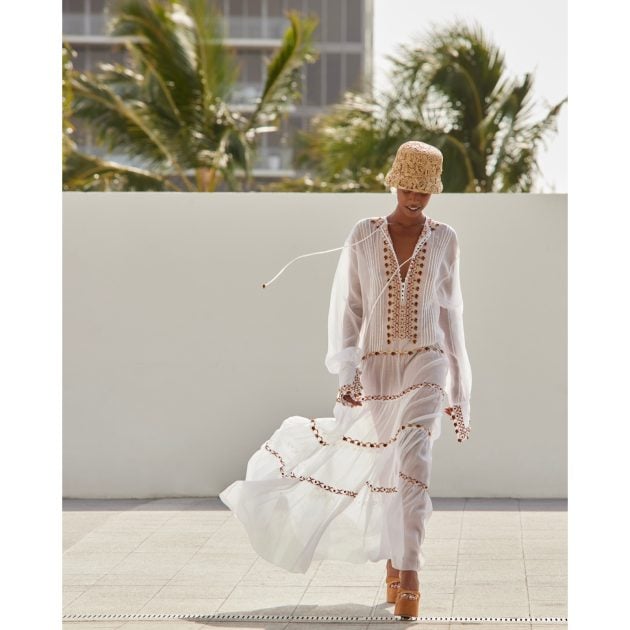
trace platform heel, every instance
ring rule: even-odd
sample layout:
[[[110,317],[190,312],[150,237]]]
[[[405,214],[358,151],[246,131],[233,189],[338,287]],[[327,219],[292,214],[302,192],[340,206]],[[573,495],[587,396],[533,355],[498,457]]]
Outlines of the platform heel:
[[[403,619],[416,619],[419,613],[420,597],[420,590],[414,590],[399,588],[395,603],[394,614],[395,616],[399,616]]]
[[[398,592],[400,588],[400,578],[393,576],[386,576],[387,592],[387,603],[395,603],[396,601]]]

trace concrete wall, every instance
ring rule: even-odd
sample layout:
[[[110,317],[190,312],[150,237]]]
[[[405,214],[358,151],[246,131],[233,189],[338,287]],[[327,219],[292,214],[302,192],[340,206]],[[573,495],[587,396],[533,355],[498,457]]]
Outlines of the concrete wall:
[[[325,194],[281,193],[69,193],[64,193],[63,289],[64,293],[63,364],[64,386],[64,497],[92,498],[116,497],[215,496],[234,479],[244,477],[247,459],[288,415],[332,416],[337,379],[324,368],[328,298],[338,252],[299,260],[269,289],[260,288],[289,260],[298,254],[340,246],[353,223],[361,217],[389,215],[396,203],[391,193]],[[467,344],[473,369],[472,440],[458,444],[449,417],[443,416],[443,436],[435,443],[431,492],[433,497],[567,497],[567,343],[566,320],[567,278],[567,198],[559,194],[434,194],[425,214],[455,226],[460,238]]]

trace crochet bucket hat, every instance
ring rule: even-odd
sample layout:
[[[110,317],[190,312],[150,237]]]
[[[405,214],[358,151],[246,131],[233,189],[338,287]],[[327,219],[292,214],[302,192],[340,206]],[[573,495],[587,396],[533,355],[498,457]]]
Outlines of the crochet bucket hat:
[[[443,160],[443,156],[440,150],[432,145],[417,141],[409,141],[402,144],[398,149],[393,163],[385,178],[385,186],[393,187],[427,193],[441,193],[443,189],[441,178]]]

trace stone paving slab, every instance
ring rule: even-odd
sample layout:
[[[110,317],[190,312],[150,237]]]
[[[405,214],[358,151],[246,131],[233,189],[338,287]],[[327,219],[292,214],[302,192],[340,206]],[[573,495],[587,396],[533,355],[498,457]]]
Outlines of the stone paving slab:
[[[304,575],[283,571],[255,555],[240,524],[217,498],[139,500],[64,500],[63,615],[133,614],[209,614],[339,616],[392,616],[394,605],[385,603],[385,561],[361,565],[332,561],[315,562]],[[432,499],[434,508],[423,547],[427,561],[421,576],[421,617],[567,617],[567,571],[566,500],[480,499]],[[292,628],[391,628],[400,624],[383,623],[309,623],[280,621],[214,622],[210,620],[120,620],[74,621],[65,618],[63,629],[129,629],[199,630],[204,627],[285,629]],[[554,628],[549,624],[461,624],[405,622],[405,628],[463,629]]]

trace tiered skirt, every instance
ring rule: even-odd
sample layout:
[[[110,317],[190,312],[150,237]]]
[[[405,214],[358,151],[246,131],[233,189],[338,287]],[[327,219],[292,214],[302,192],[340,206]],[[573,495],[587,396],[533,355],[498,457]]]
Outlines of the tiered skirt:
[[[439,437],[443,410],[446,404],[447,358],[438,345],[387,352],[369,352],[363,358],[360,366],[364,400],[360,406],[351,407],[335,402],[332,417],[310,418],[296,415],[286,418],[248,461],[245,480],[235,481],[220,493],[220,498],[244,526],[254,550],[264,559],[291,572],[305,573],[313,561],[331,559],[357,563],[373,562],[390,558],[395,568],[406,570],[420,570],[425,562],[422,547],[432,509],[429,491],[433,441]]]

